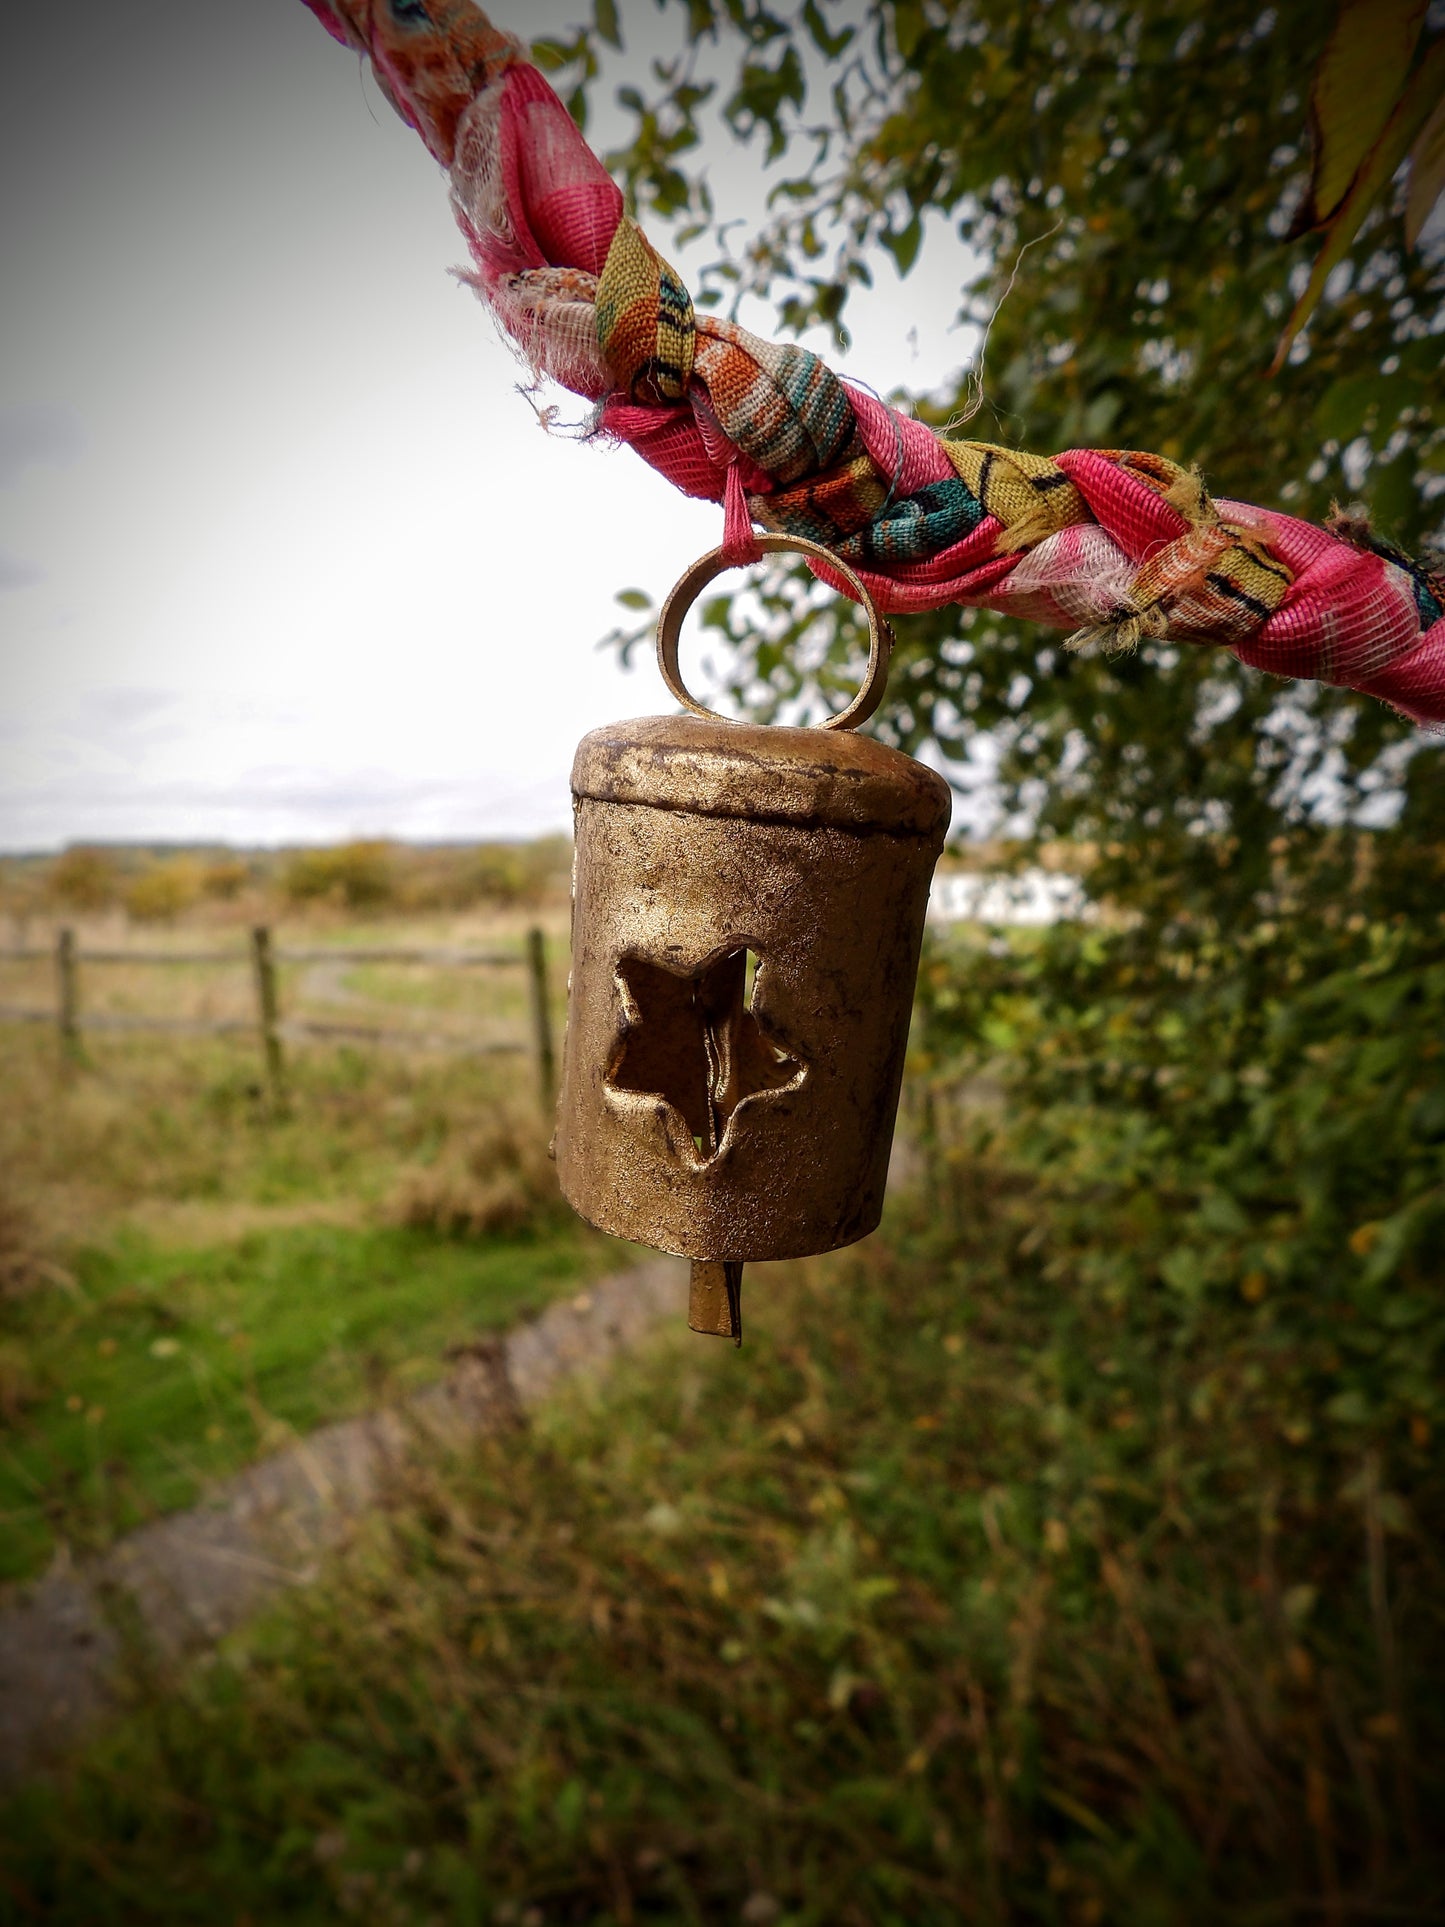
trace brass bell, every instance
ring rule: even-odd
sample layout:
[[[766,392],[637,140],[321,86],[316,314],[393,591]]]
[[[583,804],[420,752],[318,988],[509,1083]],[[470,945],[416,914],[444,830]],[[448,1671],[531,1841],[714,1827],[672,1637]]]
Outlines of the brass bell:
[[[930,881],[950,817],[951,793],[942,778],[897,750],[850,733],[881,701],[892,638],[859,580],[837,557],[799,538],[762,535],[760,548],[808,552],[848,582],[870,621],[870,669],[858,697],[820,728],[765,727],[723,720],[687,693],[677,664],[680,623],[698,592],[728,565],[717,550],[681,578],[659,616],[658,651],[663,678],[689,714],[619,723],[584,736],[573,764],[575,835],[571,981],[556,1148],[561,1190],[580,1215],[604,1231],[692,1259],[691,1327],[741,1340],[740,1288],[743,1263],[820,1253],[864,1238],[880,1220]]]

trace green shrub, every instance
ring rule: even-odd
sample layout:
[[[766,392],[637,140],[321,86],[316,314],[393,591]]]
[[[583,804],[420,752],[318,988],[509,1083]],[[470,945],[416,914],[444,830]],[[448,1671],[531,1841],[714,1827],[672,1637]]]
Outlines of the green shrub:
[[[70,909],[91,911],[105,908],[114,901],[120,886],[118,866],[111,852],[93,846],[75,845],[66,849],[51,866],[47,880],[48,894],[57,902]]]
[[[240,858],[222,857],[207,864],[201,879],[201,886],[205,896],[224,901],[234,900],[251,880],[252,872],[249,864]]]
[[[203,874],[198,864],[191,858],[178,857],[150,865],[129,881],[123,893],[124,908],[132,919],[143,922],[159,922],[170,921],[192,906],[200,897],[203,885]]]
[[[393,854],[390,845],[382,841],[355,841],[338,847],[299,851],[290,857],[282,871],[281,886],[284,895],[294,903],[329,901],[353,910],[377,909],[389,903],[394,895]]]
[[[570,871],[571,849],[569,838],[557,836],[520,843],[499,843],[478,845],[469,865],[468,883],[473,896],[502,907],[534,906],[560,890],[565,892]]]
[[[1304,891],[1288,911],[1227,930],[1207,923],[1126,929],[1070,925],[1004,948],[959,937],[933,947],[922,971],[920,1045],[933,1090],[940,1197],[946,1202],[951,1174],[982,1149],[1032,1178],[1049,1202],[1040,1244],[1060,1292],[1093,1297],[1131,1327],[1152,1329],[1160,1348],[1214,1357],[1211,1399],[1232,1402],[1296,1445],[1316,1436],[1324,1455],[1409,1452],[1445,1426],[1445,1292],[1445,916],[1311,910]],[[997,1083],[998,1105],[969,1103],[982,1075]]]

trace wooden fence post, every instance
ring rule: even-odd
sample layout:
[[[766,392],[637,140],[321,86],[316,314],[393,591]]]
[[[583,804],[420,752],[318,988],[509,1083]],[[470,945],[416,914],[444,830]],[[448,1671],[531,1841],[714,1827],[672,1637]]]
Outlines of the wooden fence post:
[[[555,1092],[555,1059],[548,994],[544,932],[535,926],[528,931],[527,947],[530,991],[539,1083],[544,1108],[552,1106]]]
[[[75,937],[73,929],[66,927],[57,932],[56,959],[59,1040],[63,1057],[70,1062],[77,1062],[81,1055],[78,978]]]
[[[257,925],[252,932],[252,950],[260,1032],[264,1056],[268,1095],[274,1112],[280,1113],[285,1106],[284,1067],[279,1026],[279,1007],[275,964],[269,928]]]

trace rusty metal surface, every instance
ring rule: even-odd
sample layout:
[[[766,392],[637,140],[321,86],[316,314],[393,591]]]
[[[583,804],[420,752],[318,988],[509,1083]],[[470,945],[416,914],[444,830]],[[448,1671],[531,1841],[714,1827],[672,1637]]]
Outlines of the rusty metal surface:
[[[756,821],[785,821],[808,827],[894,832],[942,841],[951,811],[951,791],[934,771],[874,739],[834,731],[709,721],[687,715],[632,720],[595,730],[583,738],[573,759],[573,797]]]
[[[948,821],[949,790],[933,773],[881,744],[834,731],[767,729],[684,717],[619,725],[587,737],[578,751],[572,981],[557,1140],[559,1178],[573,1208],[602,1229],[709,1264],[799,1256],[851,1243],[876,1227],[881,1208],[929,882]],[[747,951],[759,961],[747,996]]]

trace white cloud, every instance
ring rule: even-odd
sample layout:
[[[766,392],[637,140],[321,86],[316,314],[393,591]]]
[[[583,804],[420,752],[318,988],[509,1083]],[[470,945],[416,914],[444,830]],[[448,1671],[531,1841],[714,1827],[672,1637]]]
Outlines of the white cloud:
[[[669,705],[651,664],[626,677],[593,644],[615,621],[614,591],[639,584],[659,597],[694,557],[721,537],[721,510],[682,499],[632,455],[546,436],[515,389],[518,367],[470,296],[445,274],[463,256],[438,171],[389,111],[359,98],[355,66],[293,1],[236,16],[179,5],[134,16],[156,44],[106,31],[79,37],[71,73],[86,146],[0,171],[0,212],[18,236],[0,314],[0,482],[10,477],[0,582],[17,590],[0,607],[0,847],[45,847],[83,836],[276,840],[376,831],[425,836],[529,833],[566,823],[571,750],[585,728]],[[849,370],[877,385],[937,383],[962,356],[963,339],[950,333],[963,257],[944,234],[901,291],[890,273],[857,305]],[[730,152],[714,170],[714,190],[757,219],[763,194],[753,160]],[[499,22],[539,32],[547,20],[515,0],[494,9]]]

